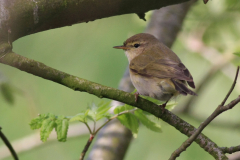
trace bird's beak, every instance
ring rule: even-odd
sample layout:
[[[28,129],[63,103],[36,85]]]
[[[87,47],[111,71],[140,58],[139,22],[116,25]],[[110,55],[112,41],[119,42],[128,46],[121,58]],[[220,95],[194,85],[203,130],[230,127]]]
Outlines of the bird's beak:
[[[114,46],[113,48],[126,50],[130,48],[129,47],[123,46]]]

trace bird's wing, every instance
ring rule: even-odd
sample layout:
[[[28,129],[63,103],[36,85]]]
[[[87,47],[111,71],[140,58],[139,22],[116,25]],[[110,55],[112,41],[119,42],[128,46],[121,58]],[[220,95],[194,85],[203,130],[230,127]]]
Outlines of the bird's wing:
[[[193,88],[195,88],[195,87],[192,76],[191,75],[187,68],[179,61],[180,62],[176,62],[169,59],[158,58],[150,56],[145,54],[142,54],[138,56],[131,61],[129,67],[132,71],[138,74],[143,75],[150,77],[167,78],[169,78],[175,81],[182,80],[187,81],[188,85]]]

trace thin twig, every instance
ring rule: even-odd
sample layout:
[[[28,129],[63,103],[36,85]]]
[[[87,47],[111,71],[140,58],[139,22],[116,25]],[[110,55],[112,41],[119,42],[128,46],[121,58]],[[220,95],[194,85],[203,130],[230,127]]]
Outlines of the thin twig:
[[[235,78],[233,83],[228,93],[225,98],[221,104],[221,106],[224,106],[225,103],[229,97],[233,90],[236,84],[237,79],[239,71],[239,67],[238,65]]]
[[[119,116],[123,115],[124,114],[133,112],[137,110],[139,108],[135,108],[131,110],[128,110],[121,112],[110,118],[101,126],[94,132],[90,134],[90,137],[83,151],[82,152],[79,160],[83,160],[85,155],[88,150],[89,146],[91,145],[92,141],[95,136],[99,131],[99,130],[112,120],[118,117]],[[88,127],[89,129],[89,126],[87,124],[86,122],[86,124]]]
[[[199,126],[197,130],[195,130],[193,134],[176,150],[174,151],[169,159],[170,160],[174,160],[184,151],[188,148],[197,137],[208,124],[216,117],[223,112],[228,110],[229,109],[233,108],[236,104],[240,102],[240,96],[238,96],[238,97],[227,105],[225,106],[219,105],[213,113]],[[230,89],[230,90],[226,96],[224,100],[221,104],[224,104],[227,99],[231,93],[234,88],[236,83],[239,70],[239,67],[237,68],[236,77],[233,83],[233,84]]]
[[[221,147],[220,149],[225,153],[227,153],[232,154],[232,153],[240,151],[240,145],[236,146],[230,147]]]
[[[1,129],[2,129],[0,126],[0,136],[3,141],[10,151],[12,155],[14,158],[14,160],[18,160],[18,157],[16,153],[11,144],[6,137],[2,132]]]
[[[79,159],[79,160],[83,160],[87,151],[93,140],[94,139],[94,135],[90,134],[90,137],[87,143],[84,148],[84,150],[83,150]]]
[[[92,132],[88,124],[86,123],[84,123],[87,127],[89,131],[90,134],[92,134]]]

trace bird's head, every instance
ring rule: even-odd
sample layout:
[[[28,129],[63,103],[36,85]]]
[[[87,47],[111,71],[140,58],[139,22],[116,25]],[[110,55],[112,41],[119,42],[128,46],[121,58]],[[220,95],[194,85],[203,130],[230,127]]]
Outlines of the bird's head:
[[[144,50],[149,47],[153,44],[155,43],[159,43],[159,42],[153,35],[145,33],[139,33],[141,34],[137,34],[129,38],[124,42],[122,46],[118,46],[112,47],[118,49],[122,49],[124,50],[130,64],[130,61],[142,53],[143,53]]]

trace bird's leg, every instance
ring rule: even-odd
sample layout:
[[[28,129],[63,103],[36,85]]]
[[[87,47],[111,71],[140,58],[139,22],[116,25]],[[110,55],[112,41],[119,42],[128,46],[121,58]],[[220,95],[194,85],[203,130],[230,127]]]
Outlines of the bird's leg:
[[[169,101],[172,97],[172,95],[164,104],[160,105],[162,109],[162,113],[164,113],[165,109],[166,106]]]
[[[135,102],[137,102],[137,101],[139,94],[140,93],[136,92],[134,93],[135,97]]]

